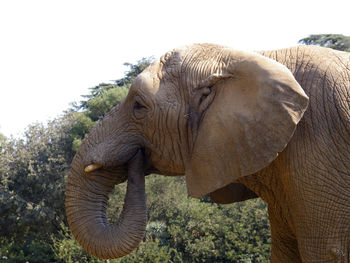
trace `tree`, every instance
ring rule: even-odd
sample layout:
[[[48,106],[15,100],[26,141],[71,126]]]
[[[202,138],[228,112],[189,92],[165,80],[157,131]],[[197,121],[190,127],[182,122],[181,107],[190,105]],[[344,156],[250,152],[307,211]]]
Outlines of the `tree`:
[[[210,202],[202,202],[198,199],[187,197],[185,177],[168,177],[157,175],[148,175],[146,179],[148,222],[146,229],[145,241],[140,244],[131,254],[123,258],[109,261],[115,263],[158,262],[262,262],[268,262],[270,255],[270,233],[266,205],[262,200],[258,199],[227,205],[220,205]],[[55,248],[57,256],[64,262],[69,258],[87,257],[87,260],[81,262],[94,262],[92,258],[84,253],[82,249],[76,242],[69,232],[67,228],[63,228],[64,235],[55,240]],[[123,205],[121,201],[125,195],[126,183],[115,186],[116,187],[108,202],[107,214],[110,221],[115,222],[119,218]]]
[[[129,89],[133,81],[143,70],[147,68],[154,59],[153,57],[148,57],[150,58],[143,58],[136,63],[138,64],[124,63],[124,67],[125,66],[129,67],[129,71],[127,71],[124,78],[120,79],[115,81],[115,84],[119,86],[127,86]]]
[[[0,141],[2,141],[6,139],[6,138],[0,131]]]
[[[339,34],[314,34],[302,39],[297,42],[299,43],[309,45],[315,45],[322,46],[338,50],[350,52],[350,36],[346,36]]]
[[[73,106],[75,110],[83,110],[88,111],[88,114],[90,114],[90,118],[95,121],[102,118],[112,107],[120,103],[121,99],[125,97],[131,85],[134,80],[143,70],[149,66],[153,59],[152,56],[148,58],[143,58],[136,63],[138,64],[124,63],[125,66],[129,67],[129,69],[125,74],[123,78],[116,80],[111,84],[102,83],[90,89],[90,94],[81,96],[86,99],[82,101],[81,100],[80,104],[74,104]]]
[[[49,240],[51,233],[53,233],[58,229],[60,224],[64,219],[64,178],[67,172],[74,153],[71,150],[72,146],[72,142],[69,134],[74,120],[74,116],[70,114],[60,118],[56,119],[48,123],[46,127],[41,124],[36,124],[29,126],[25,133],[23,138],[17,139],[9,139],[1,146],[0,159],[1,166],[0,189],[0,225],[5,227],[0,227],[0,236],[10,238],[18,242],[25,241],[31,239]]]

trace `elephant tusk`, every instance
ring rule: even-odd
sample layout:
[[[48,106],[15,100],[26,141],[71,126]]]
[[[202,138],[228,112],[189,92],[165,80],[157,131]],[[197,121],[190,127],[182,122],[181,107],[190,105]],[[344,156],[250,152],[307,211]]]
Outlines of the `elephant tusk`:
[[[102,167],[102,165],[98,164],[91,164],[87,166],[86,166],[84,170],[87,174],[88,173],[98,169]]]

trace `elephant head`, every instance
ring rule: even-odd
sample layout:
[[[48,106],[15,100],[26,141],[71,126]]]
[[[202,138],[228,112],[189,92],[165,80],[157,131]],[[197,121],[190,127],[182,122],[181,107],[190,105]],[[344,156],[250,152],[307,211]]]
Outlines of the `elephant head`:
[[[233,202],[253,197],[239,183],[235,188],[235,181],[243,176],[252,174],[270,164],[285,147],[291,138],[298,123],[307,107],[308,98],[287,68],[276,62],[257,54],[237,51],[225,47],[209,44],[198,44],[174,50],[169,52],[151,65],[135,79],[126,98],[105,117],[91,132],[83,142],[72,163],[66,190],[66,208],[69,225],[76,239],[89,253],[102,258],[113,258],[125,255],[135,248],[144,236],[146,223],[146,212],[144,182],[144,175],[153,172],[165,175],[185,175],[189,196],[200,197],[209,193],[215,193],[230,184],[230,191],[237,189],[237,194],[233,196]],[[106,205],[109,193],[115,185],[128,179],[128,187],[123,210],[118,224],[110,225],[106,218]]]

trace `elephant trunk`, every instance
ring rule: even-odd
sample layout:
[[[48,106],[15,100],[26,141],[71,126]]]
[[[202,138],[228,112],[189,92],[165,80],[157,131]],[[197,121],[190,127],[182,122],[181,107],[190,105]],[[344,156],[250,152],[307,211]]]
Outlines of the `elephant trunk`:
[[[144,164],[143,155],[140,150],[137,153],[128,163],[127,173],[125,167],[120,167],[112,173],[107,171],[97,171],[90,173],[84,173],[84,155],[88,147],[84,143],[73,161],[66,188],[66,212],[69,225],[74,236],[78,242],[88,253],[99,258],[109,259],[121,257],[130,253],[140,242],[144,238],[147,218],[144,171],[143,162]],[[112,225],[107,222],[106,211],[109,193],[112,191],[116,183],[120,183],[120,178],[126,178],[126,172],[128,175],[127,192],[125,197],[123,210],[117,223]]]

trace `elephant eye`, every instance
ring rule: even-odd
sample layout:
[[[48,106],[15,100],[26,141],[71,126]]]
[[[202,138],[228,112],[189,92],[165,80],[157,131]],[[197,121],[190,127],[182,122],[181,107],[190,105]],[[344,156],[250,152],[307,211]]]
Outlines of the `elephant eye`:
[[[145,109],[146,107],[142,105],[142,104],[137,101],[134,103],[134,109],[136,110]]]
[[[146,112],[147,107],[143,105],[143,104],[138,101],[135,101],[135,102],[133,106],[133,110],[134,116],[138,119],[142,119],[146,116],[147,112],[147,110]]]
[[[207,87],[203,88],[202,96],[200,97],[199,102],[198,104],[201,105],[202,103],[208,96],[211,92],[212,86]]]
[[[202,95],[199,101],[199,106],[203,101],[208,95]]]

